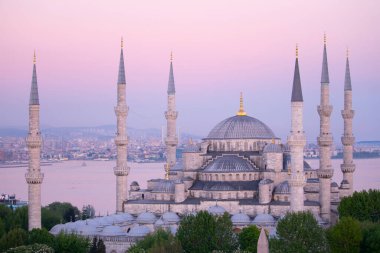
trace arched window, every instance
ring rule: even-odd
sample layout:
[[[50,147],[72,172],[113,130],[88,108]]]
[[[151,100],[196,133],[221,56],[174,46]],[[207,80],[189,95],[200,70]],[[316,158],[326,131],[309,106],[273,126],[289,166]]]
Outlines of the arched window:
[[[225,175],[223,173],[222,177],[222,181],[225,181]]]
[[[229,180],[232,181],[232,174],[229,174]]]
[[[219,177],[217,173],[215,176],[216,181],[219,181]]]
[[[249,174],[249,179],[251,182],[252,178],[252,174]]]
[[[236,180],[239,181],[240,179],[240,175],[238,174],[236,174]]]
[[[245,198],[249,197],[247,196],[247,192],[244,193],[244,198]]]
[[[245,182],[246,178],[246,174],[243,174],[243,179]]]

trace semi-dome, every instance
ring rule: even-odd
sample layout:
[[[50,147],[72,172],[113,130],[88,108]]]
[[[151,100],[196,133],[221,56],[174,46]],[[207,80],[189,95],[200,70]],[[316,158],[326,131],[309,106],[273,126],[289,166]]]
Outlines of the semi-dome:
[[[152,224],[156,221],[156,217],[153,213],[149,212],[144,212],[140,214],[139,214],[136,220],[138,222],[136,223],[143,224]]]
[[[276,186],[275,190],[274,191],[275,194],[290,194],[290,187],[288,181],[285,181]]]
[[[117,214],[122,217],[125,222],[133,221],[134,219],[134,218],[131,214],[124,212],[126,213],[123,213]]]
[[[206,139],[269,139],[276,138],[273,132],[269,127],[259,120],[255,118],[248,116],[242,116],[238,115],[226,119],[217,124],[210,132]]]
[[[55,225],[55,226],[51,228],[50,233],[54,235],[57,235],[65,230],[65,225],[63,224],[59,224]]]
[[[269,214],[259,214],[254,218],[253,223],[253,224],[260,225],[270,225],[275,223],[275,220],[273,216]]]
[[[208,212],[213,215],[223,215],[226,211],[222,206],[214,205],[216,206],[212,206],[208,208]]]
[[[143,237],[150,233],[151,232],[149,228],[147,226],[143,226],[137,225],[139,226],[132,227],[128,234],[126,235],[133,237]]]
[[[112,226],[106,226],[101,233],[102,236],[123,236],[127,234],[122,230],[122,228],[121,227],[114,225],[110,225]]]
[[[282,147],[278,144],[271,143],[269,144],[268,144],[264,147],[263,152],[266,153],[282,153],[283,151]]]
[[[162,217],[163,221],[167,223],[175,223],[179,222],[180,218],[179,217],[176,213],[172,212],[167,212],[162,215]]]
[[[250,224],[251,221],[249,216],[247,214],[243,213],[239,212],[241,213],[237,213],[233,215],[232,214],[231,220],[234,226],[235,225],[246,225]]]
[[[267,179],[262,179],[259,183],[259,185],[264,185],[271,184],[274,182],[270,179],[266,178]]]
[[[217,158],[205,167],[204,171],[207,172],[251,172],[255,171],[254,167],[250,161],[246,158],[241,157],[236,155],[224,155],[222,156]]]

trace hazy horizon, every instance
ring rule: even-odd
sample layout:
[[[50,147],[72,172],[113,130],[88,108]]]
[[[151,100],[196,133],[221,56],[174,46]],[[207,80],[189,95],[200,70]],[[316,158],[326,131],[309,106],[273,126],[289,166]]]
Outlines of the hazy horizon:
[[[307,140],[315,140],[319,132],[319,117],[316,109],[319,104],[323,41],[323,33],[327,32],[327,45],[330,79],[331,104],[334,108],[331,120],[334,139],[338,143],[343,131],[343,120],[340,114],[343,104],[343,91],[346,48],[349,48],[352,85],[353,89],[354,133],[356,140],[380,140],[380,115],[377,110],[380,106],[380,61],[380,32],[378,28],[380,1],[320,1],[316,4],[299,0],[293,1],[193,1],[189,2],[167,1],[154,2],[116,1],[106,4],[99,1],[18,1],[0,2],[1,23],[0,58],[0,127],[23,126],[28,123],[28,105],[32,68],[33,50],[37,52],[37,71],[41,108],[41,124],[56,127],[77,127],[115,124],[116,118],[113,109],[116,104],[116,86],[120,47],[120,37],[124,36],[127,89],[127,102],[130,109],[126,125],[136,128],[160,128],[165,125],[166,93],[169,70],[170,50],[174,55],[174,71],[177,95],[178,125],[184,132],[205,136],[220,121],[235,114],[238,109],[240,91],[244,94],[245,108],[248,114],[262,121],[272,129],[276,135],[284,140],[290,129],[290,100],[295,58],[295,44],[299,45],[299,59],[305,109],[304,120]]]

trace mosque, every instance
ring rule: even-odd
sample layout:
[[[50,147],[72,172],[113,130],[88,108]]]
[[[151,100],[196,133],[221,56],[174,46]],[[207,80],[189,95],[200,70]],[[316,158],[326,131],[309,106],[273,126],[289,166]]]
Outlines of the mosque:
[[[354,115],[352,108],[352,92],[348,54],[346,61],[346,68],[344,88],[344,108],[341,112],[344,122],[344,132],[341,140],[345,151],[342,166],[343,180],[339,185],[331,180],[334,171],[331,165],[331,149],[333,142],[330,126],[330,118],[332,110],[329,100],[329,76],[326,43],[325,37],[323,52],[321,83],[321,100],[317,110],[320,116],[320,134],[317,140],[320,150],[320,165],[318,169],[312,169],[304,159],[303,154],[306,138],[303,126],[303,99],[297,48],[293,83],[291,95],[291,123],[290,130],[286,143],[282,143],[269,126],[257,119],[248,115],[244,108],[242,93],[240,97],[240,106],[236,114],[219,122],[199,144],[190,142],[185,148],[181,159],[176,159],[176,150],[178,143],[176,132],[176,120],[178,116],[176,109],[176,93],[172,58],[170,62],[169,79],[167,93],[168,104],[165,114],[167,122],[165,178],[152,179],[147,182],[147,189],[142,189],[135,180],[128,185],[127,144],[126,120],[128,112],[126,100],[126,83],[123,50],[123,44],[121,48],[117,88],[117,103],[115,110],[117,121],[117,130],[115,141],[117,148],[117,160],[114,172],[116,179],[116,214],[63,224],[56,225],[50,232],[57,235],[59,232],[74,233],[85,236],[104,238],[108,253],[124,252],[132,244],[157,228],[166,228],[175,233],[178,227],[179,222],[184,215],[192,215],[201,210],[206,210],[215,216],[229,212],[235,231],[252,224],[268,229],[271,234],[275,233],[276,222],[288,212],[311,211],[322,226],[328,226],[337,220],[337,207],[341,198],[352,194],[354,173],[352,120]],[[39,105],[36,70],[36,65],[34,61],[29,111],[30,130],[27,139],[30,156],[29,168],[26,177],[29,188],[29,229],[41,228],[40,197],[40,188],[43,178],[39,164],[39,157],[41,142],[39,127]]]

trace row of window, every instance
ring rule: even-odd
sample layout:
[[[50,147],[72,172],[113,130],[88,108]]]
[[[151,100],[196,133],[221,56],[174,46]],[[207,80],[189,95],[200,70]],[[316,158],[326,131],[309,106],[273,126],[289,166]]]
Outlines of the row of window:
[[[222,174],[216,173],[214,174],[204,173],[200,175],[200,179],[206,181],[246,181],[259,180],[260,178],[259,173],[239,174]]]

